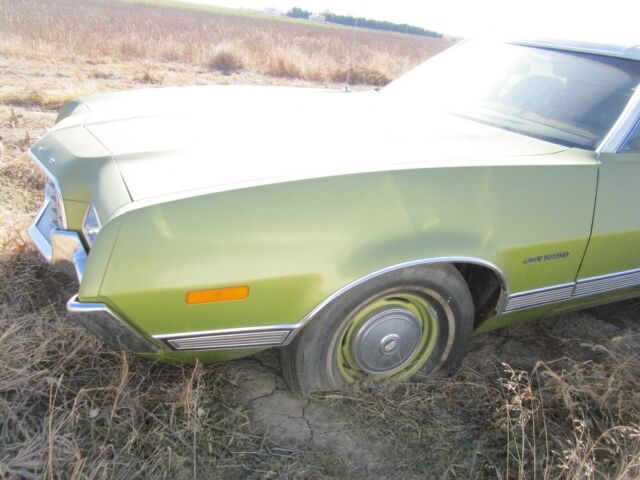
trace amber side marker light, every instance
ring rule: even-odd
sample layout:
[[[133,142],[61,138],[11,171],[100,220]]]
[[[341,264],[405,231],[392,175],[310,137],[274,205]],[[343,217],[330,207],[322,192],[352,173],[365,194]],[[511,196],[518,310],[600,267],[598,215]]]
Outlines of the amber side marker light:
[[[186,303],[191,305],[198,304],[211,303],[235,300],[241,300],[247,298],[249,294],[249,286],[237,286],[235,287],[208,290],[192,291],[187,293],[186,299]]]

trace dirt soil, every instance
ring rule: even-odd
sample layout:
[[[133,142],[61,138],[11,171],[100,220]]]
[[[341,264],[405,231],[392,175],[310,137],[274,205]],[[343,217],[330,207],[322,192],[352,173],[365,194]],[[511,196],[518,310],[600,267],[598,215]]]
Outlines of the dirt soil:
[[[486,378],[498,377],[511,370],[533,372],[538,363],[559,361],[564,357],[582,361],[597,360],[597,350],[592,347],[639,329],[637,319],[640,313],[640,301],[636,300],[554,317],[508,329],[477,336],[472,342],[462,368],[454,379],[426,378],[416,380],[416,384],[424,388],[423,395],[430,405],[421,405],[418,411],[404,413],[434,428],[435,445],[424,438],[420,461],[424,463],[425,471],[445,471],[448,462],[453,468],[457,462],[468,466],[481,461],[482,451],[494,442],[496,434],[491,423],[492,411],[486,411],[482,398],[475,406],[467,397],[477,393],[471,385]],[[317,449],[329,449],[357,472],[386,475],[393,471],[394,459],[402,457],[381,411],[379,417],[363,423],[358,410],[360,401],[349,402],[349,394],[334,394],[339,403],[331,403],[332,395],[305,400],[289,393],[280,376],[277,351],[269,351],[248,360],[236,361],[232,367],[243,400],[247,402],[255,429],[280,444],[288,446],[300,445]],[[451,395],[441,391],[442,387],[451,389]],[[436,441],[441,436],[446,436],[446,442]],[[430,466],[439,465],[438,469],[430,470]]]

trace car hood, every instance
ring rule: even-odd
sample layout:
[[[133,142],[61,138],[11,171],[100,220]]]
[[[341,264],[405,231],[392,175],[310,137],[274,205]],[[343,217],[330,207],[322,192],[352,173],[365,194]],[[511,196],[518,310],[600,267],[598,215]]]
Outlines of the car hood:
[[[486,165],[499,159],[559,152],[567,148],[442,113],[430,112],[427,105],[421,105],[381,92],[346,93],[339,91],[276,87],[213,86],[154,89],[103,95],[77,100],[65,118],[61,118],[56,128],[82,124],[114,157],[134,201],[176,193],[200,190],[228,190],[259,184],[355,173],[448,165]]]

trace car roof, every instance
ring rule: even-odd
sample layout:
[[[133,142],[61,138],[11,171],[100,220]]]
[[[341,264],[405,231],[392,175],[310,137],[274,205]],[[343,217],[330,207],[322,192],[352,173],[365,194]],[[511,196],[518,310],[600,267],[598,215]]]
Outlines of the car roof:
[[[527,39],[523,40],[510,41],[507,43],[529,46],[593,54],[623,58],[633,60],[640,61],[640,44],[606,44],[582,41],[563,40],[553,39]]]

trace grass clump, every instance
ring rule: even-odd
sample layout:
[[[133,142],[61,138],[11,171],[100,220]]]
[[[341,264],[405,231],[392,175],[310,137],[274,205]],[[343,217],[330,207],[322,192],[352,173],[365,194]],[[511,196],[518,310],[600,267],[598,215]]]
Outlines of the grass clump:
[[[244,69],[244,63],[241,57],[236,53],[227,49],[223,49],[214,53],[208,64],[210,70],[219,72],[225,75],[229,75],[240,72]]]

